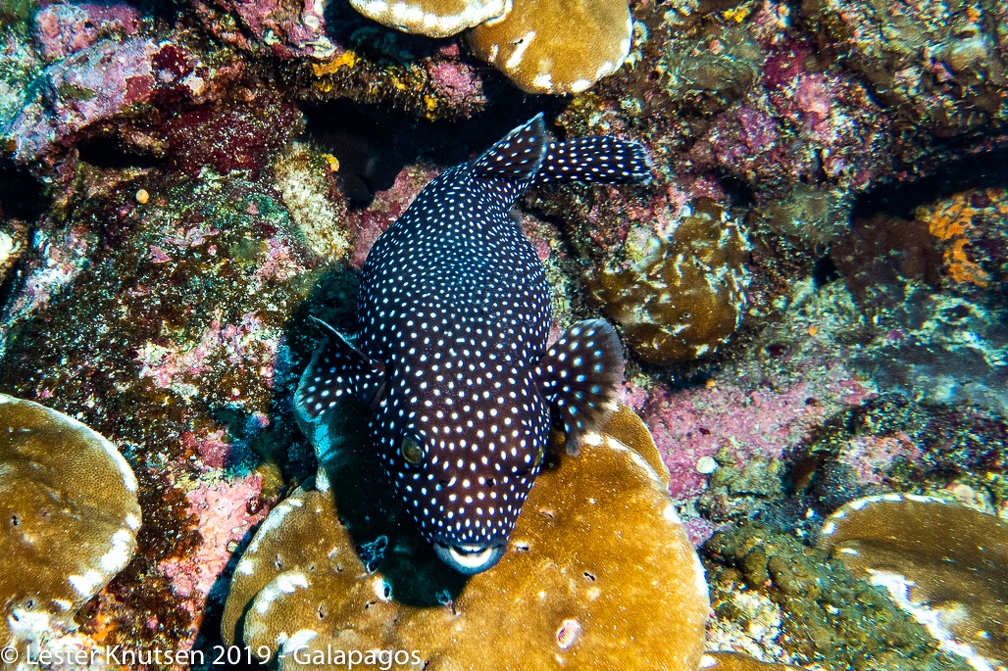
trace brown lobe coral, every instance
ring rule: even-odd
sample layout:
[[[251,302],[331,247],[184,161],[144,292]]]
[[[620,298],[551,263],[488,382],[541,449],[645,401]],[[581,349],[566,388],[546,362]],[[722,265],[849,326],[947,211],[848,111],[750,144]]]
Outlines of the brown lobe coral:
[[[976,668],[985,663],[1001,666],[1008,660],[1008,630],[1005,625],[1006,597],[1008,593],[1008,526],[996,516],[985,514],[950,500],[916,495],[888,494],[859,499],[843,506],[829,517],[823,527],[819,547],[830,551],[853,573],[887,589],[898,605],[923,623],[944,649],[964,657]]]
[[[0,437],[0,541],[0,629],[0,644],[11,645],[17,640],[32,641],[52,630],[69,628],[76,611],[126,565],[134,553],[141,514],[137,498],[137,480],[126,461],[108,440],[70,417],[37,404],[0,394],[0,425],[7,427]]]
[[[409,33],[425,35],[431,37],[447,37],[499,16],[505,11],[505,0],[422,0],[418,2],[408,3],[397,0],[351,0],[350,4],[360,13],[386,26]]]
[[[746,265],[748,244],[736,224],[725,216],[723,210],[709,199],[698,199],[692,214],[685,216],[666,240],[652,235],[643,245],[638,259],[631,263],[610,264],[589,281],[593,296],[608,316],[619,323],[632,349],[642,359],[653,364],[667,364],[698,358],[724,344],[740,324],[747,304],[748,271]]]
[[[599,79],[617,70],[628,57],[632,41],[633,25],[628,6],[623,0],[558,0],[554,2],[519,0],[502,17],[479,25],[468,34],[468,42],[476,56],[485,60],[503,72],[521,89],[530,93],[577,93],[586,89]]]
[[[331,648],[418,650],[427,669],[501,669],[594,668],[618,661],[621,668],[695,669],[700,660],[709,603],[702,572],[659,478],[640,456],[612,438],[595,433],[576,458],[566,458],[540,475],[513,535],[510,550],[497,568],[465,580],[442,566],[424,544],[390,497],[359,433],[323,454],[317,492],[300,490],[272,513],[237,566],[222,626],[225,639],[281,652],[280,669],[299,668]],[[351,503],[370,490],[366,498],[387,500],[372,505],[370,521],[359,521]],[[381,515],[386,521],[367,536],[360,529]]]

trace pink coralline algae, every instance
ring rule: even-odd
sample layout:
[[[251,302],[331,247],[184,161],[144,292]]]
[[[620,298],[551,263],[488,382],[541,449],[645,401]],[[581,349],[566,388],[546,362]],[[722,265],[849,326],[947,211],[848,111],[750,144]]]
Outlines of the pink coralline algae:
[[[178,640],[178,648],[189,648],[195,639],[208,599],[216,595],[211,595],[212,588],[217,584],[237,544],[241,542],[249,531],[264,519],[268,510],[262,506],[250,513],[250,503],[259,499],[264,478],[258,472],[233,481],[199,482],[196,487],[186,494],[190,514],[194,516],[203,542],[183,557],[172,557],[161,562],[158,569],[170,579],[174,593],[183,599],[182,606],[190,612],[193,618],[188,640]]]
[[[674,500],[687,501],[699,495],[706,486],[708,475],[698,463],[702,458],[713,458],[723,450],[741,464],[756,456],[768,459],[781,459],[788,447],[794,445],[838,411],[861,402],[873,394],[871,389],[849,374],[837,363],[815,387],[804,381],[795,382],[778,389],[710,386],[676,391],[657,389],[641,409],[641,416],[649,426],[671,474],[671,494]]]
[[[276,333],[271,329],[265,329],[261,320],[254,311],[243,316],[242,323],[223,325],[215,318],[196,344],[187,348],[184,344],[172,343],[164,345],[149,341],[138,351],[137,360],[141,364],[140,378],[151,378],[157,387],[171,389],[187,399],[198,392],[193,378],[212,371],[223,361],[232,366],[259,365],[259,375],[269,386],[272,381],[276,350],[279,344]]]
[[[140,14],[134,7],[124,4],[103,5],[90,3],[68,4],[60,2],[49,5],[40,10],[35,17],[36,30],[35,37],[41,47],[44,58],[48,62],[60,59],[87,47],[100,39],[128,37],[136,33],[140,24]]]
[[[477,77],[472,67],[461,63],[446,61],[432,61],[425,64],[430,78],[431,85],[440,97],[453,106],[477,106],[487,103],[483,92],[482,80]]]
[[[859,483],[866,484],[882,484],[886,482],[886,472],[898,457],[906,458],[915,463],[920,461],[924,451],[908,436],[901,433],[893,436],[879,436],[867,435],[854,437],[843,445],[838,456],[839,462],[853,469]]]
[[[97,123],[114,119],[148,105],[169,100],[205,101],[216,93],[217,78],[228,79],[235,73],[227,68],[217,69],[206,66],[184,46],[135,35],[123,41],[102,39],[67,57],[48,66],[44,71],[36,94],[0,132],[12,144],[14,160],[25,164],[54,163],[62,152],[78,139],[82,131]]]
[[[208,1],[198,0],[194,3],[196,11],[210,30],[224,41],[248,51],[283,58],[308,58],[327,60],[337,57],[343,52],[342,47],[333,43],[328,35],[331,31],[324,13],[329,3],[319,0],[263,0],[255,2],[245,2],[238,0],[226,0]]]
[[[768,197],[779,195],[781,189],[800,180],[815,182],[825,179],[826,184],[850,193],[862,190],[886,168],[886,117],[872,101],[866,89],[847,73],[811,72],[807,66],[812,52],[807,45],[791,43],[780,46],[767,57],[760,86],[754,88],[745,100],[719,117],[708,136],[693,152],[702,162],[705,151],[710,151],[717,164]]]
[[[439,172],[428,166],[406,166],[396,177],[393,187],[385,191],[378,192],[370,206],[363,210],[350,213],[348,217],[351,230],[355,233],[351,262],[356,268],[361,268],[367,255],[378,236],[402,214],[420,191]]]
[[[183,433],[179,438],[182,446],[187,452],[193,452],[198,455],[203,465],[209,468],[223,468],[230,465],[234,444],[227,439],[227,432],[223,429],[216,429],[206,432],[202,435],[189,431]]]

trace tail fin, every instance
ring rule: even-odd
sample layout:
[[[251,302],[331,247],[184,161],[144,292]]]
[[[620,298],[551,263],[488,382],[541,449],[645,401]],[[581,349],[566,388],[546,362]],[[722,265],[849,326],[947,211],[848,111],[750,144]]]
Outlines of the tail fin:
[[[624,140],[610,136],[592,136],[552,143],[548,148],[536,178],[536,183],[546,183],[560,181],[579,181],[614,184],[646,183],[651,180],[652,163],[646,149],[640,142]]]

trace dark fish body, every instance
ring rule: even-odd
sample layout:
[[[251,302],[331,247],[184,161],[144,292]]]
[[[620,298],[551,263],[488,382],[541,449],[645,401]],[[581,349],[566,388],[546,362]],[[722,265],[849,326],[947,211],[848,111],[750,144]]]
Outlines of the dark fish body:
[[[297,391],[296,404],[302,415],[314,421],[348,392],[372,407],[371,432],[390,482],[441,559],[460,572],[475,573],[491,567],[501,558],[509,535],[538,472],[548,439],[551,407],[563,418],[569,436],[575,436],[607,414],[622,376],[622,348],[610,324],[595,319],[576,324],[547,351],[551,314],[549,290],[542,264],[510,214],[514,201],[533,183],[574,179],[615,183],[647,181],[651,165],[641,145],[602,136],[550,144],[540,115],[506,136],[475,161],[450,168],[427,185],[401,217],[379,237],[366,260],[358,307],[358,331],[354,345],[330,328],[330,340],[318,350]]]

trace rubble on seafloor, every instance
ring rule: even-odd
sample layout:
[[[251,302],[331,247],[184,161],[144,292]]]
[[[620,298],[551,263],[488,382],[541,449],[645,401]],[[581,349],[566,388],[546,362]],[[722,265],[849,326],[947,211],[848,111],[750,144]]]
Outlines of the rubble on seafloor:
[[[346,3],[206,0],[130,3],[0,2],[0,390],[78,419],[118,447],[136,475],[141,525],[132,561],[74,597],[39,640],[49,651],[196,650],[212,662],[222,620],[240,635],[225,601],[257,554],[248,544],[280,513],[310,495],[325,516],[347,491],[309,489],[318,464],[291,411],[292,392],[317,340],[309,314],[352,333],[359,270],[372,244],[430,179],[542,109],[558,135],[612,134],[644,142],[654,162],[652,184],[628,188],[549,186],[530,191],[516,213],[553,286],[554,336],[578,319],[609,315],[623,332],[629,357],[619,432],[656,467],[685,532],[705,562],[713,609],[700,668],[762,669],[771,664],[806,668],[953,669],[1002,665],[1003,636],[988,615],[1004,609],[999,560],[974,565],[939,543],[974,530],[983,544],[1008,516],[1008,372],[1005,133],[1005,6],[929,1],[878,8],[859,0],[629,3],[585,3],[556,16],[551,2],[518,4],[511,18],[453,38],[408,35],[372,22]],[[475,617],[505,611],[493,595],[457,590],[425,616],[407,588],[374,592],[378,545],[352,548],[341,538],[352,577],[374,596],[373,608],[415,624],[454,608]],[[931,516],[913,505],[933,496],[981,509],[935,523],[957,528],[928,550],[946,553],[970,578],[949,579],[920,557],[909,561],[904,536]],[[611,645],[580,616],[558,610],[524,632],[572,660],[580,645]],[[855,535],[828,553],[822,524],[892,503],[880,514],[896,527],[887,545]],[[597,44],[553,62],[538,50],[549,32],[577,36],[580,23],[596,23]],[[871,586],[878,558],[925,587]],[[555,531],[604,555],[606,540],[566,527]],[[660,600],[645,599],[645,613],[669,617]],[[921,600],[947,606],[928,622]],[[635,576],[669,584],[675,570]],[[532,496],[559,495],[545,478]],[[616,536],[640,520],[608,522]],[[938,581],[972,590],[935,593]],[[91,668],[117,666],[101,654]],[[528,580],[550,576],[527,566]]]

